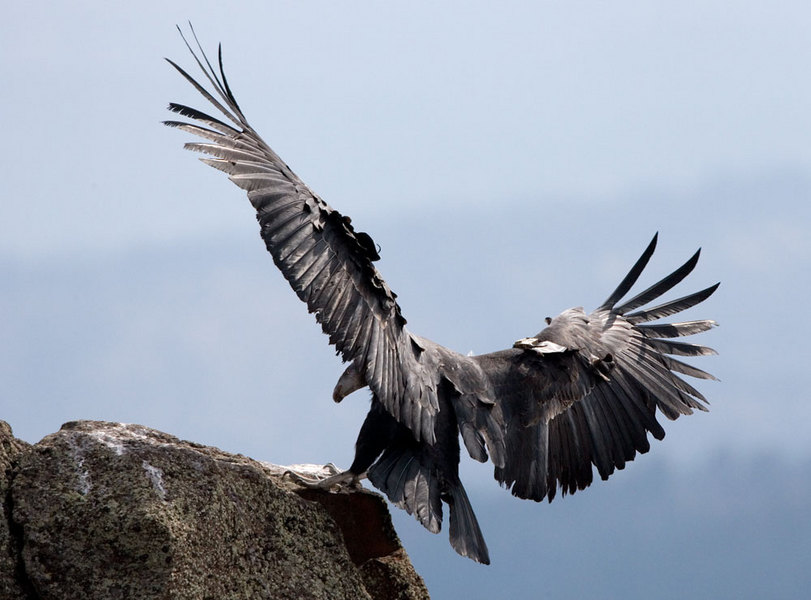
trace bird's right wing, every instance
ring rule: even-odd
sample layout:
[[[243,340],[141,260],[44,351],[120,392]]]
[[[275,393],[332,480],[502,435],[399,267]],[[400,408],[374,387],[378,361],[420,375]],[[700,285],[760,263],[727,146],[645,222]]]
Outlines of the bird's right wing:
[[[496,394],[505,433],[505,458],[503,467],[496,465],[495,475],[514,495],[539,501],[546,497],[551,501],[559,486],[564,494],[584,489],[593,481],[592,464],[603,479],[649,448],[648,433],[661,440],[665,433],[655,416],[657,409],[670,419],[704,409],[705,397],[679,375],[713,380],[713,376],[673,357],[715,354],[711,348],[670,339],[702,332],[716,324],[711,319],[667,324],[650,323],[697,305],[711,295],[719,284],[648,309],[636,310],[666,293],[692,271],[698,261],[698,253],[674,272],[619,306],[617,302],[630,290],[651,257],[657,240],[655,236],[643,255],[607,301],[588,316],[581,308],[566,310],[534,337],[518,341],[513,349],[483,357],[497,384]]]
[[[210,155],[203,162],[226,173],[235,184],[244,189],[257,212],[262,237],[275,263],[301,300],[305,302],[345,362],[349,361],[391,414],[412,431],[417,440],[434,441],[434,419],[438,409],[435,379],[419,362],[420,346],[407,330],[394,294],[386,284],[373,264],[379,257],[374,243],[368,235],[354,230],[349,219],[328,205],[306,186],[248,124],[230,89],[223,70],[221,50],[217,73],[201,49],[199,58],[187,41],[187,46],[214,92],[209,91],[174,62],[167,61],[231,122],[224,122],[191,107],[172,103],[168,108],[194,122],[168,121],[164,123],[203,138],[209,143],[187,143],[184,148]]]

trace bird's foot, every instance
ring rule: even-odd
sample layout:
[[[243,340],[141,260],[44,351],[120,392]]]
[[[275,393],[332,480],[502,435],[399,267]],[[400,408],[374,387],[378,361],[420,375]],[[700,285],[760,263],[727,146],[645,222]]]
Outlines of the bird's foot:
[[[303,487],[328,491],[335,489],[339,489],[344,486],[349,487],[356,488],[360,487],[360,480],[364,478],[366,473],[358,475],[349,471],[341,471],[332,463],[322,466],[321,471],[289,469],[284,472],[283,476],[287,477]]]

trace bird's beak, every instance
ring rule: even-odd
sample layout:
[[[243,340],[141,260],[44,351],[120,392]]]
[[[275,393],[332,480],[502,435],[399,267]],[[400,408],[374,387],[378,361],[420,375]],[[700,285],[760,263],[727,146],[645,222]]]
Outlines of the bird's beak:
[[[333,400],[337,403],[341,402],[343,398],[347,396],[353,392],[366,386],[365,380],[360,372],[358,371],[353,362],[347,368],[341,376],[334,389],[333,394]]]

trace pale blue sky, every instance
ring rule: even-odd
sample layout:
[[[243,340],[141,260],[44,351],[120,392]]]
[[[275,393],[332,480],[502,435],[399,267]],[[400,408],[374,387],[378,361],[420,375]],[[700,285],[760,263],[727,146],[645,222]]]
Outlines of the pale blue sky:
[[[806,73],[811,56],[807,33],[809,8],[803,3],[657,2],[409,3],[400,7],[353,2],[157,3],[135,7],[87,2],[65,4],[9,3],[0,27],[5,139],[1,167],[5,189],[3,251],[22,256],[112,248],[241,228],[244,219],[215,203],[189,200],[217,183],[177,158],[175,135],[154,126],[169,99],[197,99],[160,57],[187,58],[173,25],[192,19],[209,50],[223,41],[228,69],[251,121],[320,193],[347,212],[377,218],[423,206],[471,206],[563,200],[591,203],[645,189],[688,190],[716,177],[761,174],[787,169],[807,173],[811,166],[811,121],[807,118],[811,87]]]

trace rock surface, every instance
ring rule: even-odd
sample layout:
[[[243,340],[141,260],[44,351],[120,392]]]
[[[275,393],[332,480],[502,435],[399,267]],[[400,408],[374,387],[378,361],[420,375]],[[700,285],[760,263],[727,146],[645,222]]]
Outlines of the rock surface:
[[[29,445],[13,437],[11,429],[7,423],[0,421],[0,518],[0,582],[0,597],[4,600],[21,600],[26,598],[25,578],[18,569],[19,561],[19,541],[16,534],[18,533],[11,521],[11,485],[12,467],[21,453],[28,449]]]
[[[416,599],[429,598],[423,581],[414,570],[393,529],[386,504],[379,495],[360,489],[341,494],[300,489],[281,474],[284,469],[190,442],[137,425],[87,421],[68,423],[32,447],[12,437],[10,427],[0,420],[0,491],[4,515],[0,527],[0,598],[12,600],[77,599],[282,599],[287,598]]]

